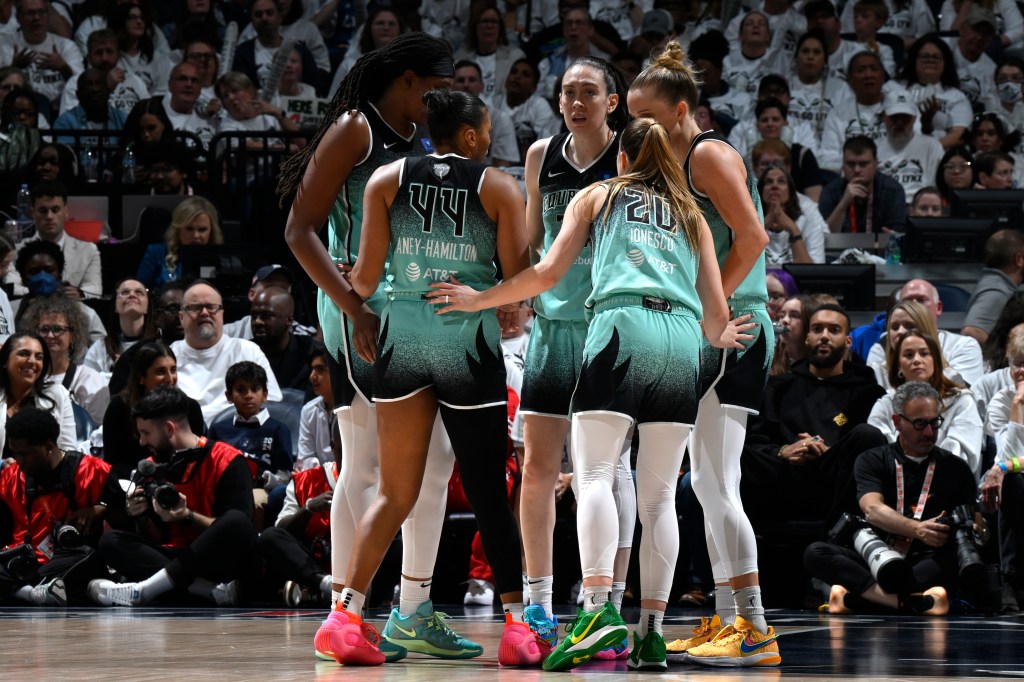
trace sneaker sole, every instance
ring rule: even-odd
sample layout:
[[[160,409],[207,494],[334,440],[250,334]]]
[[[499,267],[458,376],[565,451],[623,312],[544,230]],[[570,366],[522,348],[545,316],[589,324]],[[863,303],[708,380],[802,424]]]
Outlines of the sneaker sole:
[[[631,670],[638,670],[642,671],[647,670],[662,671],[666,671],[668,667],[666,661],[642,661],[636,664],[631,658],[627,662],[627,667]]]
[[[465,649],[456,651],[448,649],[442,649],[435,646],[424,640],[417,640],[393,638],[385,634],[383,637],[393,644],[410,652],[420,653],[438,658],[454,660],[473,658],[482,655],[484,649]]]
[[[773,652],[766,652],[759,654],[753,654],[749,656],[740,658],[728,657],[696,657],[687,655],[686,662],[713,667],[741,667],[776,666],[782,663],[780,654]]]
[[[570,648],[560,653],[562,659],[553,661],[555,651],[545,659],[543,667],[548,671],[566,670],[586,663],[598,652],[621,642],[628,634],[628,628],[624,625],[608,626],[599,632],[599,636],[595,643],[585,649],[574,651]],[[563,639],[563,644],[567,641]]]

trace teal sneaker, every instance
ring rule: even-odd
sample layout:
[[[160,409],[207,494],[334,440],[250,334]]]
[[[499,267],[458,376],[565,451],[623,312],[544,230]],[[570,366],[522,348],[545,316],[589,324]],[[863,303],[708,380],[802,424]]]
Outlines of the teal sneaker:
[[[666,646],[663,636],[651,630],[641,641],[634,632],[634,645],[629,654],[627,665],[630,670],[646,670],[663,671],[667,670],[666,653]]]
[[[544,607],[539,604],[533,604],[525,608],[524,613],[524,622],[542,639],[547,642],[552,649],[558,644],[558,635],[557,630],[558,624],[557,617],[553,615],[549,620]]]
[[[464,659],[480,656],[483,652],[483,646],[462,637],[449,628],[446,623],[447,614],[434,611],[431,600],[427,600],[417,608],[416,612],[407,618],[402,618],[398,609],[393,609],[383,631],[383,638],[392,643],[406,650],[446,659]]]
[[[543,669],[550,671],[567,670],[587,662],[598,652],[619,642],[628,635],[627,626],[612,603],[607,601],[599,612],[589,613],[579,610],[576,619],[565,628],[568,634],[543,662]]]

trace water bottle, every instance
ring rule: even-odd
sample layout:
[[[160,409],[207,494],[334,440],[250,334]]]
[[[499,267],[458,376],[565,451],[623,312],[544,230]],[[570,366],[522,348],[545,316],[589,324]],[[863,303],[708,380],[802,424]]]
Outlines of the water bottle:
[[[886,264],[901,264],[901,248],[902,234],[894,233],[890,235],[890,239],[886,248],[885,257]]]
[[[136,181],[136,161],[132,146],[128,145],[125,150],[122,160],[122,164],[121,181],[122,185],[134,185]]]
[[[17,215],[16,219],[17,227],[17,235],[14,242],[20,241],[29,237],[34,227],[34,220],[32,216],[32,202],[30,193],[27,184],[22,184],[17,194]]]
[[[81,165],[83,174],[87,182],[92,183],[98,182],[98,160],[95,152],[91,147],[87,147],[83,152]]]

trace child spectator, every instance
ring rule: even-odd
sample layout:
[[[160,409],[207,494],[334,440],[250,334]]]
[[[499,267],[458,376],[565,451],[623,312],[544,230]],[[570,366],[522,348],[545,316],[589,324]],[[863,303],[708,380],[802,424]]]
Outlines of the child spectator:
[[[318,346],[309,351],[308,362],[311,368],[309,379],[313,392],[317,397],[305,404],[301,410],[297,457],[294,467],[296,471],[303,471],[330,462],[333,456],[333,447],[337,430],[337,421],[335,417],[331,376],[326,359],[326,351],[324,347]]]
[[[209,432],[210,439],[227,443],[239,449],[247,459],[255,482],[267,490],[287,482],[293,465],[290,433],[287,426],[271,416],[265,406],[268,396],[268,378],[265,370],[257,364],[249,361],[241,361],[230,366],[225,376],[226,398],[235,407],[235,416],[219,420],[212,425]]]
[[[857,43],[866,49],[878,54],[887,73],[891,76],[896,75],[896,67],[893,50],[887,45],[878,42],[877,37],[878,32],[887,22],[890,14],[888,8],[883,0],[858,0],[854,5],[854,31]]]

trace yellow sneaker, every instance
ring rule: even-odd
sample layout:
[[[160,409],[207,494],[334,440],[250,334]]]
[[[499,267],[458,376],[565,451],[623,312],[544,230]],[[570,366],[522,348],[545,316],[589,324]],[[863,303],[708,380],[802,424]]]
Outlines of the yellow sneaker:
[[[716,614],[710,619],[702,617],[699,625],[692,630],[693,636],[687,639],[678,639],[666,645],[667,655],[668,660],[679,662],[686,659],[686,652],[690,649],[705,643],[714,638],[722,628],[721,618]]]
[[[687,651],[687,661],[707,666],[732,667],[773,666],[781,663],[781,658],[774,629],[769,626],[767,633],[759,632],[749,621],[738,615],[735,623],[724,628],[711,640]]]

